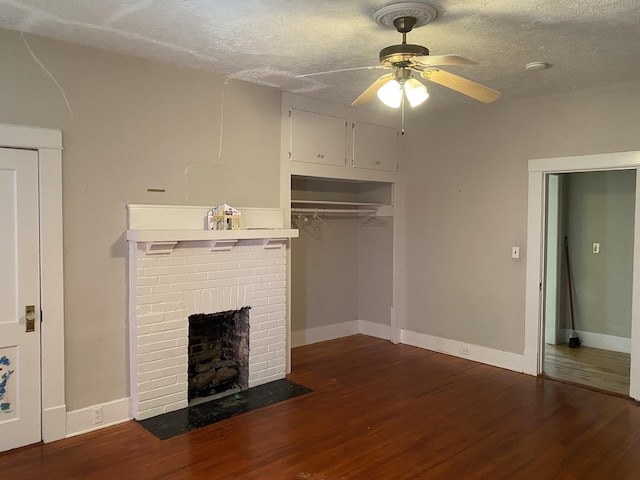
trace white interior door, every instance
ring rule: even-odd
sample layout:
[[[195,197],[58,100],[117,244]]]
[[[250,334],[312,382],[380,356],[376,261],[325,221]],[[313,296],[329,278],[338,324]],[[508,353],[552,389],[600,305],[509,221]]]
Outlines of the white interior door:
[[[0,148],[0,452],[41,441],[40,348],[39,234],[38,185],[38,156],[37,151]]]

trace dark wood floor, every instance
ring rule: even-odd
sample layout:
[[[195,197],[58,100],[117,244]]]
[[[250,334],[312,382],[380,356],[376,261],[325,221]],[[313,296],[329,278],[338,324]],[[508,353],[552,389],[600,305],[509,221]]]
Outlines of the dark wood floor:
[[[0,478],[15,479],[303,479],[330,480],[363,479],[587,479],[640,479],[640,410],[636,402],[541,378],[537,378],[360,335],[294,349],[292,380],[315,390],[308,394],[205,427],[197,431],[161,441],[134,422],[50,444],[30,446],[0,455]]]

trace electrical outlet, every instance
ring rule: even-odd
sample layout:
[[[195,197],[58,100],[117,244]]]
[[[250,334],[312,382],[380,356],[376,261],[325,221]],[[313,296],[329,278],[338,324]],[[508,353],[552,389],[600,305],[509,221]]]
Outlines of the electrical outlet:
[[[593,243],[593,245],[592,250],[593,254],[599,254],[600,252],[600,243]]]
[[[103,408],[104,407],[100,406],[99,407],[95,407],[93,411],[93,424],[98,424],[103,423]]]
[[[460,353],[463,355],[471,355],[470,348],[467,346],[461,346],[460,349]]]
[[[512,258],[514,259],[518,259],[520,256],[520,252],[519,247],[515,246],[513,246],[512,249]]]

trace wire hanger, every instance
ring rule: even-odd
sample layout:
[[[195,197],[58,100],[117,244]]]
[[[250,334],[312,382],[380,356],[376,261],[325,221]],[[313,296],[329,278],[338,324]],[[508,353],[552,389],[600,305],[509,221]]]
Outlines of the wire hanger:
[[[361,226],[386,226],[389,224],[385,220],[375,214],[372,214],[369,218],[362,223],[361,222]]]
[[[303,226],[308,224],[310,220],[308,217],[300,213],[295,213],[294,216],[295,216],[295,220],[298,225],[298,228],[301,228]]]
[[[318,213],[317,209],[316,209],[313,216],[310,221],[309,223],[310,223],[314,220],[316,220],[320,222],[321,224],[321,226],[328,226],[327,222],[322,218],[319,215],[318,217]]]
[[[304,220],[304,222],[301,226],[297,227],[306,232],[316,239],[322,239],[322,228],[328,226],[327,222],[319,216],[317,210],[311,217],[298,214],[297,217],[300,220]]]

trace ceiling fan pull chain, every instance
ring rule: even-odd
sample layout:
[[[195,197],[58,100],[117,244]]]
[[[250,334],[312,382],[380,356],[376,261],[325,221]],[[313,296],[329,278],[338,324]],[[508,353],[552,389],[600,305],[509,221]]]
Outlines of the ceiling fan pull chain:
[[[402,96],[401,105],[401,135],[404,135],[405,131],[405,95]]]

